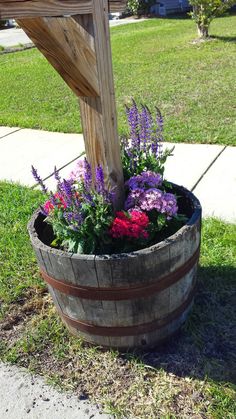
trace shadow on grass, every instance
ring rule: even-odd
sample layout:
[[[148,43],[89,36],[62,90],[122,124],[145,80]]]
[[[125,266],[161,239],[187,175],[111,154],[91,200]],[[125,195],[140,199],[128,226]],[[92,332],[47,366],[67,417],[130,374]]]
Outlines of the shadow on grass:
[[[167,372],[172,373],[180,377],[189,377],[201,379],[207,377],[215,381],[236,383],[236,370],[235,366],[236,350],[235,339],[236,333],[236,293],[235,289],[236,275],[236,268],[230,267],[203,267],[199,269],[198,288],[193,309],[189,319],[178,335],[173,338],[167,343],[158,348],[143,354],[136,354],[139,360],[145,364],[157,368],[161,368]]]
[[[225,36],[211,35],[210,38],[213,39],[219,40],[224,42],[235,43],[236,41],[236,36]]]

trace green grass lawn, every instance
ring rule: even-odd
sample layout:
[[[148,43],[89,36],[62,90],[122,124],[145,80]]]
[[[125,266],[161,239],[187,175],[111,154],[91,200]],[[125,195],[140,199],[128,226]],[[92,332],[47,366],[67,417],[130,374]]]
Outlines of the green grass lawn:
[[[204,43],[192,43],[196,36],[196,26],[190,19],[154,19],[134,24],[117,27],[111,30],[112,36],[113,62],[120,133],[126,133],[124,104],[129,103],[132,97],[139,103],[143,102],[153,109],[157,105],[161,110],[165,118],[165,137],[167,141],[180,142],[217,143],[228,145],[235,145],[236,128],[235,123],[235,99],[236,95],[235,82],[236,58],[235,36],[236,16],[227,16],[213,21],[210,33],[215,37]],[[67,132],[82,132],[77,99],[40,53],[36,50],[0,55],[0,125],[17,126]]]
[[[24,366],[43,375],[52,383],[74,391],[80,398],[88,398],[102,405],[117,418],[146,418],[150,419],[163,418],[223,418],[232,419],[236,417],[235,400],[235,346],[233,342],[235,323],[236,235],[236,225],[226,224],[215,219],[204,220],[200,267],[198,277],[198,289],[193,310],[188,321],[177,338],[172,339],[165,345],[149,352],[141,353],[137,352],[122,354],[111,350],[103,351],[98,348],[88,347],[79,340],[70,336],[59,319],[43,284],[40,279],[26,229],[27,221],[42,199],[41,193],[13,184],[0,182],[0,211],[1,215],[0,236],[0,359]]]

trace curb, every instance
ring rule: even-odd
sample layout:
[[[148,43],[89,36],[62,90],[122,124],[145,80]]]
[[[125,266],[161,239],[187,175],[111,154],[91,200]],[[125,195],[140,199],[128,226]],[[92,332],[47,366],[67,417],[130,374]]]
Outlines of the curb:
[[[30,44],[26,44],[22,46],[16,47],[7,47],[3,49],[5,50],[0,51],[0,55],[12,53],[19,52],[27,50],[34,48],[36,48],[34,44],[28,43]]]

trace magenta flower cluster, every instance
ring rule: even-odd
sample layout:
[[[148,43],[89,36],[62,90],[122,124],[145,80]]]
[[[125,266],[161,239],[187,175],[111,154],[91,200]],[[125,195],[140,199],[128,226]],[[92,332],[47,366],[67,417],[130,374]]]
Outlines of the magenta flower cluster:
[[[126,184],[129,190],[127,198],[125,204],[125,209],[129,210],[132,208],[143,211],[149,212],[155,209],[157,212],[165,215],[167,220],[169,220],[176,216],[178,211],[177,200],[174,194],[165,192],[159,188],[162,184],[163,181],[161,175],[148,171],[150,172],[144,172],[137,176],[132,177]]]

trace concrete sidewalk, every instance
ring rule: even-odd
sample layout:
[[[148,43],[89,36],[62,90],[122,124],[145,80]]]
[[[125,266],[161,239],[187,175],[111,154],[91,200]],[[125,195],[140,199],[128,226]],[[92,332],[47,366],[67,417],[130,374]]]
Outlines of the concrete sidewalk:
[[[31,40],[25,33],[21,28],[7,28],[9,29],[4,29],[0,30],[0,46],[6,48],[16,47],[20,45],[28,45],[33,44]],[[142,18],[140,19],[137,19],[130,17],[131,18],[119,19],[112,19],[109,21],[110,27],[133,23],[137,23],[142,21],[146,19]]]
[[[194,192],[202,204],[204,217],[215,216],[229,222],[236,222],[236,172],[235,168],[236,156],[236,147],[226,147],[217,145],[191,144],[174,144],[166,143],[165,148],[175,146],[174,155],[167,160],[165,174],[166,179],[186,187]],[[56,133],[27,129],[0,127],[0,180],[11,180],[29,186],[34,186],[34,180],[31,174],[31,164],[35,166],[49,188],[53,189],[55,185],[53,177],[54,165],[60,170],[62,176],[66,178],[75,166],[75,162],[84,149],[83,135],[79,134],[70,134]]]
[[[79,400],[79,398],[69,393],[61,393],[46,384],[42,378],[33,376],[28,373],[23,369],[19,369],[18,367],[0,363],[0,418],[3,419],[88,419],[111,419],[114,417],[102,413],[98,406],[93,406],[86,401]]]

